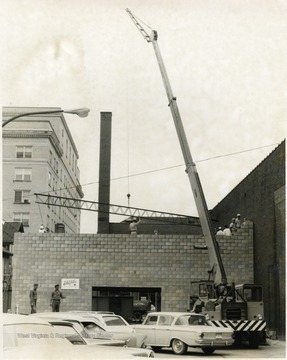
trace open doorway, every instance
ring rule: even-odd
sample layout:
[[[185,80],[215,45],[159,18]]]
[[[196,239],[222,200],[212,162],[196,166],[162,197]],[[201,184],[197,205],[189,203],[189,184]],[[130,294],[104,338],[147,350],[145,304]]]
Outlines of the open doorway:
[[[92,287],[92,311],[111,311],[125,318],[129,323],[138,323],[142,322],[146,314],[151,311],[161,311],[161,288],[130,287]]]

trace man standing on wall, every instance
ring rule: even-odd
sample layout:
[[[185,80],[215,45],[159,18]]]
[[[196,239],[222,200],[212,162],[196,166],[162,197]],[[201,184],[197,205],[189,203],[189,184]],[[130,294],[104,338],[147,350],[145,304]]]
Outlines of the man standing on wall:
[[[139,217],[137,221],[135,218],[134,218],[130,224],[129,226],[129,230],[131,234],[137,234],[138,228],[138,223],[139,225],[140,221]]]
[[[37,296],[37,292],[38,284],[35,283],[32,290],[30,290],[30,295],[29,293],[30,300],[31,310],[31,314],[34,313],[36,313],[36,308]]]
[[[61,299],[64,299],[65,297],[59,289],[59,284],[55,285],[55,290],[52,292],[51,297],[50,304],[52,307],[52,311],[55,312],[59,312],[60,310],[60,305]]]

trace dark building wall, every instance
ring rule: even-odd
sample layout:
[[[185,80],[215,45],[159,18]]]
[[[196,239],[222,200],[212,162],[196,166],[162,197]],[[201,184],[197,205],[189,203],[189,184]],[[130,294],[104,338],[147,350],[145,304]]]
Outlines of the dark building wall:
[[[285,244],[285,211],[285,141],[284,141],[264,160],[215,207],[211,212],[211,218],[217,220],[219,225],[229,224],[232,217],[235,217],[237,213],[240,213],[242,218],[247,218],[254,222],[254,281],[263,285],[264,291],[265,316],[269,328],[276,331],[279,336],[285,336],[285,327],[282,320],[285,314],[285,309],[284,302],[280,301],[285,294]]]
[[[156,229],[159,235],[174,234],[184,234],[201,235],[202,233],[201,227],[198,225],[193,225],[170,223],[158,222],[160,223],[147,223],[142,221],[138,226],[138,234],[154,234]],[[110,223],[109,229],[110,233],[119,234],[129,234],[129,222],[122,222],[120,223]]]

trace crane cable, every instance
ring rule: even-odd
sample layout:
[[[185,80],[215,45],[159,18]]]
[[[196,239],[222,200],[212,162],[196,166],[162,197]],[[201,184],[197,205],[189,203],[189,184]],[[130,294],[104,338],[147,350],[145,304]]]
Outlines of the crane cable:
[[[126,88],[126,116],[127,136],[127,186],[128,190],[127,192],[128,208],[130,205],[130,160],[130,135],[129,116],[129,76],[127,73]]]

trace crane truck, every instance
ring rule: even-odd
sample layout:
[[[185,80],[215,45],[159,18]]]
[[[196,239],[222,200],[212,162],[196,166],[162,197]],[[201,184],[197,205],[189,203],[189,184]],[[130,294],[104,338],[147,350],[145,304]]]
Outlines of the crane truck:
[[[186,172],[188,176],[199,217],[202,230],[209,256],[210,267],[208,280],[200,281],[192,281],[190,285],[191,290],[190,299],[196,298],[201,301],[192,310],[200,311],[208,316],[211,326],[222,327],[231,327],[234,331],[235,339],[235,343],[239,343],[243,340],[247,340],[252,348],[256,348],[260,343],[265,341],[266,323],[263,319],[263,301],[262,286],[254,284],[229,285],[227,279],[218,244],[212,228],[211,220],[198,173],[194,162],[192,158],[185,132],[177,104],[176,98],[173,94],[167,73],[158,44],[158,32],[152,29],[150,35],[143,26],[144,23],[138,18],[128,9],[126,9],[128,14],[145,40],[153,45],[154,50],[157,60],[168,99],[168,105],[170,108],[177,133],[186,168]]]

